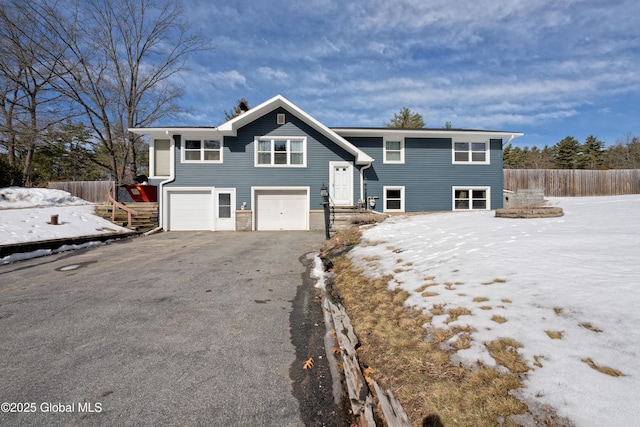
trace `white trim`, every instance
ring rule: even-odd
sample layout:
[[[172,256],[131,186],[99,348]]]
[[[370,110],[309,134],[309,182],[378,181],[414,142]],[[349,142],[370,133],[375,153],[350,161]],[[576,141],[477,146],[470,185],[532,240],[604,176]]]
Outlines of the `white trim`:
[[[335,206],[353,206],[354,193],[353,170],[353,162],[343,161],[330,161],[329,164],[330,171],[329,176],[329,189],[331,200]],[[338,201],[334,198],[335,194],[335,180],[334,173],[336,167],[347,167],[350,179],[348,193],[348,200],[346,203],[342,203],[342,201]]]
[[[383,139],[383,164],[405,164],[405,138],[395,138],[391,136],[385,136]],[[387,142],[400,142],[400,160],[387,160],[387,145],[386,147]],[[391,151],[396,153],[396,150]]]
[[[252,231],[256,231],[256,192],[265,191],[291,190],[298,191],[302,190],[306,191],[306,206],[305,231],[309,231],[310,193],[310,186],[251,186],[251,199]]]
[[[462,165],[485,165],[490,164],[490,158],[491,152],[490,141],[489,139],[459,138],[452,138],[451,143],[452,163]],[[467,152],[471,157],[473,152],[472,148],[474,143],[483,143],[485,146],[484,154],[485,153],[485,161],[472,161],[471,159],[464,161],[457,161],[455,157],[456,153],[455,146],[456,143],[465,143],[469,144],[469,148]]]
[[[270,99],[225,123],[219,126],[217,130],[229,136],[236,136],[238,129],[269,112],[281,107],[293,113],[305,122],[345,150],[355,156],[355,162],[358,166],[372,163],[374,159],[351,143],[320,122],[288,100],[281,95],[276,95]],[[135,131],[144,132],[144,128]]]
[[[405,212],[405,186],[383,186],[383,212]],[[387,209],[387,190],[400,190],[401,193],[400,197],[400,201],[401,205],[400,209]]]
[[[181,135],[181,163],[192,163],[199,164],[197,163],[210,164],[222,164],[223,162],[224,142],[222,137],[217,139],[188,136]],[[203,158],[205,150],[204,145],[205,140],[211,141],[215,141],[219,142],[220,146],[219,150],[210,149],[206,151],[219,151],[220,156],[218,160],[204,160]],[[186,149],[187,151],[186,144],[187,140],[192,141],[200,141],[201,145],[199,150],[200,154],[200,160],[186,160],[185,157]],[[194,149],[189,151],[195,151]]]
[[[452,186],[452,211],[480,211],[491,210],[491,186]],[[469,200],[470,204],[468,209],[457,209],[455,204],[456,200],[455,195],[456,190],[469,190],[470,192],[474,190],[482,190],[486,191],[486,209],[472,209],[472,202],[473,200],[470,193]]]
[[[211,196],[211,204],[209,212],[209,222],[210,226],[207,230],[214,231],[214,211],[213,207],[214,197],[214,193],[215,187],[164,187],[164,191],[163,198],[167,203],[163,203],[163,227],[166,231],[170,231],[169,204],[169,193],[174,192],[209,192]]]
[[[291,168],[307,168],[307,136],[262,136],[254,138],[254,167],[262,168],[263,167],[272,168],[276,167]],[[275,154],[273,140],[287,140],[287,164],[274,164]],[[303,148],[303,164],[291,164],[291,140],[298,141],[302,140]],[[272,163],[268,164],[258,164],[259,150],[259,141],[271,141],[270,153]]]
[[[402,138],[412,137],[417,138],[444,138],[448,139],[457,138],[466,139],[470,138],[493,139],[508,139],[512,140],[525,134],[518,132],[479,130],[451,129],[427,129],[423,128],[417,129],[372,128],[331,128],[331,130],[343,137],[379,137]]]

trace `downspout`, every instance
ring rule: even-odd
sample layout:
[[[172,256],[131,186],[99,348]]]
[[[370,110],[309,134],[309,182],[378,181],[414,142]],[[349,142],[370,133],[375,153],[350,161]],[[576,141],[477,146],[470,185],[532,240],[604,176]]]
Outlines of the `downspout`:
[[[165,180],[160,182],[158,186],[158,222],[159,226],[156,228],[149,231],[143,234],[146,236],[156,233],[164,229],[163,225],[164,201],[164,197],[163,186],[174,181],[175,179],[175,140],[173,140],[173,136],[167,129],[165,134],[174,142],[170,146],[170,156],[171,160],[170,165],[170,174],[169,178]]]
[[[367,201],[365,200],[364,187],[364,171],[372,166],[372,162],[361,168],[360,169],[360,200],[362,200],[365,205],[365,209],[366,207]]]
[[[514,138],[515,140],[515,135],[512,134],[509,138],[507,142],[502,144],[502,146],[503,150],[506,146],[510,145],[511,142]]]

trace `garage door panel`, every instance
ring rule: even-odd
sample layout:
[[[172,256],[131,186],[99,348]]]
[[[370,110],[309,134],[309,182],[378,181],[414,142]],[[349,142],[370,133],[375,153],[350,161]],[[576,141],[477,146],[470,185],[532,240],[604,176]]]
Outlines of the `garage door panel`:
[[[174,231],[199,230],[212,230],[212,225],[213,205],[211,191],[172,191],[168,193],[169,203],[169,229]]]
[[[264,190],[256,191],[255,199],[256,211],[256,230],[308,230],[308,195],[306,189],[300,190]]]

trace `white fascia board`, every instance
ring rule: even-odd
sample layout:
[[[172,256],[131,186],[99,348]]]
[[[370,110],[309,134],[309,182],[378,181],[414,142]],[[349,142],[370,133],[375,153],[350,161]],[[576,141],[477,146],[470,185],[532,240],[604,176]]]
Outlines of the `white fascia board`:
[[[372,163],[374,159],[323,124],[292,103],[281,95],[277,95],[272,98],[219,126],[217,129],[226,135],[231,135],[235,136],[239,128],[268,113],[269,112],[281,107],[293,113],[342,148],[354,156],[357,165],[364,165]]]
[[[419,129],[404,129],[382,128],[331,128],[336,133],[345,137],[399,137],[432,138],[441,138],[462,139],[472,137],[487,139],[513,139],[524,135],[523,133],[517,132],[478,130]]]
[[[169,138],[174,135],[181,135],[183,139],[189,138],[206,139],[221,139],[224,134],[217,129],[219,128],[211,127],[165,127],[161,128],[129,128],[128,131],[139,135],[148,135],[152,138],[157,139]]]

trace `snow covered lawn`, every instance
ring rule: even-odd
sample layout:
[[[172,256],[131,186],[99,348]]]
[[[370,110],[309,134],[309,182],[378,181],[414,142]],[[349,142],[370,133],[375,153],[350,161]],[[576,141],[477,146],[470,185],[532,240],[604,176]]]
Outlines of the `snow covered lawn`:
[[[130,232],[131,230],[118,226],[94,214],[94,205],[84,200],[72,196],[67,192],[59,190],[32,188],[9,187],[0,189],[0,245],[12,244],[104,234],[109,233]],[[31,257],[26,254],[21,255],[16,254],[0,259],[0,263],[10,262]],[[58,225],[49,224],[52,215],[58,215]],[[35,256],[47,255],[51,250],[31,254]]]
[[[446,213],[392,218],[364,232],[361,244],[350,252],[350,257],[372,277],[393,274],[389,287],[403,289],[411,294],[405,304],[427,312],[434,306],[443,306],[445,314],[433,316],[432,327],[447,328],[457,325],[469,325],[475,328],[471,347],[455,354],[454,361],[471,367],[479,360],[490,366],[496,365],[483,343],[502,337],[516,339],[522,346],[519,350],[531,369],[527,375],[523,396],[528,400],[553,406],[560,415],[572,419],[577,426],[634,425],[640,417],[640,279],[640,195],[626,196],[575,198],[551,198],[548,205],[563,207],[565,217],[543,219],[517,219],[495,218],[493,212]],[[447,324],[447,310],[463,306],[472,312]],[[613,368],[623,376],[613,376],[597,371],[594,367]]]

